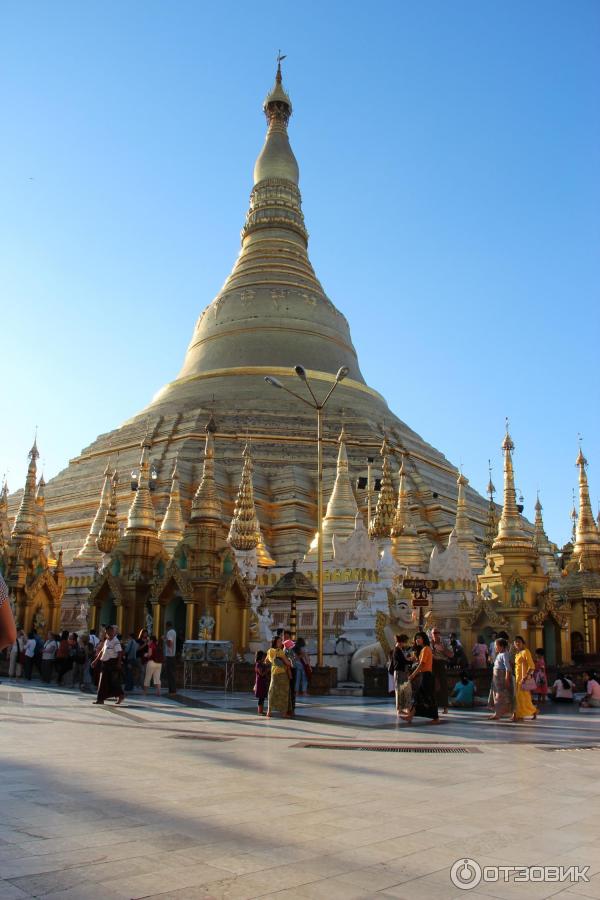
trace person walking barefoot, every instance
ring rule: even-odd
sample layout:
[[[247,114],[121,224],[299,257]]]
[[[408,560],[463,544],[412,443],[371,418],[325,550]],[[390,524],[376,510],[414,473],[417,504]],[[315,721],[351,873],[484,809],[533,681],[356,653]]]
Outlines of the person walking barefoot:
[[[531,691],[535,689],[535,684],[533,680],[534,668],[534,662],[530,652],[527,648],[522,637],[518,636],[514,638],[515,658],[515,703],[512,722],[522,721],[527,715],[536,720],[538,712],[531,699]]]
[[[432,724],[440,724],[438,709],[435,698],[434,678],[432,670],[433,666],[433,657],[428,636],[423,630],[415,634],[415,642],[418,653],[418,664],[408,679],[411,683],[420,675],[420,684],[418,688],[411,708],[408,714],[400,717],[405,721],[410,724],[415,715],[430,719]]]

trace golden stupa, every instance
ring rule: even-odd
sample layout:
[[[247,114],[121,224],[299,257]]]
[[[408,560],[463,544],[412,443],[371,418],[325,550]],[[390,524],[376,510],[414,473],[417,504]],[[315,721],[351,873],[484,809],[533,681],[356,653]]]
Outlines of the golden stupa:
[[[246,441],[252,440],[256,510],[263,538],[278,566],[303,558],[314,535],[316,519],[316,420],[310,409],[284,392],[265,385],[264,377],[271,374],[295,390],[305,390],[292,371],[295,364],[303,365],[317,393],[325,394],[342,365],[350,370],[327,406],[324,428],[324,495],[326,503],[336,476],[337,438],[343,427],[349,474],[359,508],[366,513],[367,493],[356,490],[356,478],[367,473],[367,457],[377,457],[385,433],[388,470],[385,474],[386,499],[392,478],[397,491],[399,461],[406,453],[404,500],[419,538],[424,565],[433,545],[445,546],[456,517],[457,470],[449,461],[390,411],[383,397],[363,380],[347,320],[326,295],[307,254],[308,237],[299,194],[299,168],[287,137],[292,104],[283,86],[279,63],[275,83],[263,106],[268,125],[265,143],[256,161],[249,208],[241,235],[241,249],[231,273],[215,298],[199,315],[179,375],[159,391],[145,409],[112,432],[100,436],[46,485],[45,511],[53,545],[64,549],[65,563],[98,555],[96,541],[108,504],[108,460],[118,454],[121,473],[138,467],[140,441],[147,438],[152,491],[145,496],[145,516],[160,529],[170,500],[172,474],[176,464],[182,520],[188,521],[202,471],[206,422],[214,412],[214,467],[223,523],[227,530],[232,516]],[[461,512],[469,518],[477,542],[483,539],[487,515],[486,501],[465,485]],[[117,487],[118,523],[124,528],[132,498],[129,481],[123,477]],[[11,498],[12,516],[21,497]],[[103,506],[95,528],[90,531],[102,501]]]

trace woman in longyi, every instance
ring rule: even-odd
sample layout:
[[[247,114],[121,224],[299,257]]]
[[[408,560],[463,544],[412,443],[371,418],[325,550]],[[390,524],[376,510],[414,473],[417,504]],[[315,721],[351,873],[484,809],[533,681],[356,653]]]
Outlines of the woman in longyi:
[[[289,710],[290,692],[290,683],[291,663],[283,649],[281,636],[277,636],[273,639],[271,648],[267,651],[267,660],[271,665],[271,677],[268,695],[268,706],[267,717],[271,717],[274,711],[280,712],[286,717],[292,716]]]
[[[520,721],[526,716],[531,716],[534,720],[539,712],[531,700],[531,688],[527,689],[527,680],[532,681],[535,665],[530,652],[527,648],[523,637],[517,636],[514,640],[514,647],[516,652],[515,661],[515,703],[512,721]],[[536,683],[533,681],[534,689]]]

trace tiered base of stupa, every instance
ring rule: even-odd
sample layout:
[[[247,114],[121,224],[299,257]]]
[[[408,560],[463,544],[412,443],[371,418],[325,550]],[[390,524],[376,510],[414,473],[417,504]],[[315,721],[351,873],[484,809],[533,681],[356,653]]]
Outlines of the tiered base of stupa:
[[[153,499],[159,524],[168,503],[171,473],[177,458],[184,518],[188,515],[201,472],[206,423],[213,408],[217,425],[215,440],[216,476],[226,522],[230,518],[241,470],[244,442],[251,440],[256,504],[265,542],[278,565],[285,566],[304,556],[316,528],[316,416],[303,404],[265,384],[263,375],[273,370],[266,368],[258,372],[192,378],[167,385],[148,408],[113,432],[100,436],[46,486],[46,509],[53,545],[62,548],[68,564],[84,543],[98,505],[98,498],[108,460],[117,461],[121,475],[118,490],[118,519],[124,523],[132,498],[129,474],[138,464],[140,442],[148,427],[152,441],[151,460],[157,475]],[[339,385],[327,408],[324,430],[324,496],[328,496],[335,477],[336,440],[344,423],[352,481],[367,474],[367,456],[375,457],[373,477],[377,477],[378,454],[384,428],[393,451],[408,451],[405,467],[408,474],[413,517],[426,548],[437,544],[444,547],[456,516],[456,469],[436,450],[391,413],[382,397],[365,385],[349,380]],[[478,536],[482,537],[488,509],[482,497],[468,490],[469,513]],[[332,381],[313,376],[315,388],[325,394]],[[367,490],[356,490],[357,500],[366,517]],[[301,391],[303,384],[283,378],[281,369],[274,370],[278,377]],[[13,511],[19,506],[19,492],[10,499]]]

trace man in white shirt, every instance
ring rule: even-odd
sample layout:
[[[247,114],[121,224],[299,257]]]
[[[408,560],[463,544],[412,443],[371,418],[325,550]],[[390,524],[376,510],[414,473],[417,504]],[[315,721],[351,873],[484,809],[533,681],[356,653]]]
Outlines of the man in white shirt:
[[[176,649],[177,637],[176,632],[171,621],[166,621],[166,631],[164,643],[165,668],[168,685],[168,692],[169,696],[175,696],[177,691],[176,684]]]
[[[124,695],[121,678],[122,666],[121,668],[122,647],[117,635],[116,626],[109,625],[106,629],[106,637],[99,654],[94,662],[101,665],[101,672],[98,687],[97,698],[94,702],[100,705],[104,703],[106,699],[115,698],[118,706],[124,699]]]
[[[55,635],[51,632],[49,632],[46,641],[43,646],[42,657],[42,678],[44,682],[48,683],[52,680],[52,676],[54,669],[56,653],[58,646]]]

